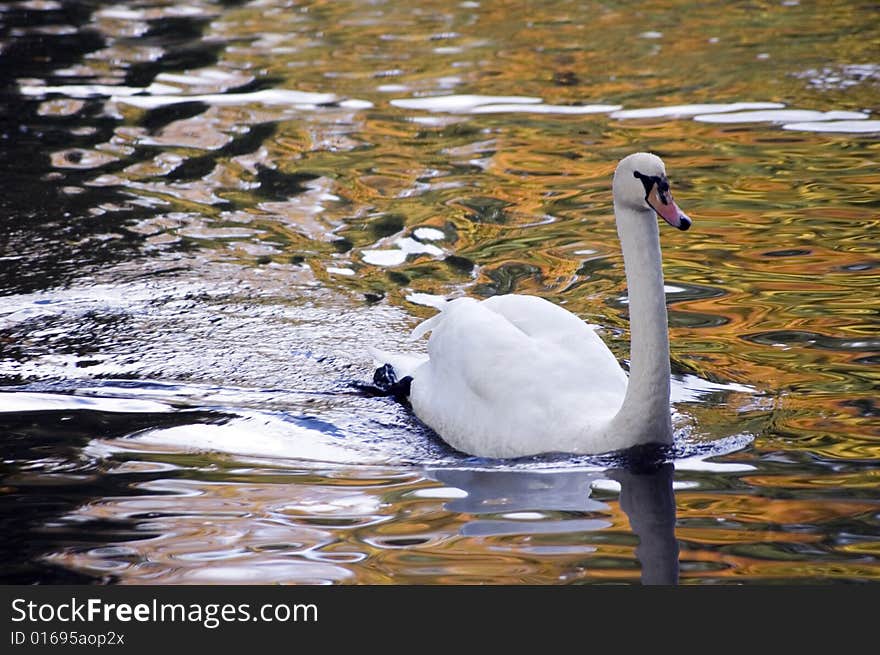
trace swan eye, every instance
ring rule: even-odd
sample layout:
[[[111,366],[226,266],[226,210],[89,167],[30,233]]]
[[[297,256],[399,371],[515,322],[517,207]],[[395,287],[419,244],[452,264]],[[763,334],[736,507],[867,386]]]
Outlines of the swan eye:
[[[664,205],[668,205],[670,200],[669,193],[670,188],[668,181],[665,176],[649,176],[634,170],[634,177],[641,181],[645,190],[645,198],[649,205],[651,204],[649,197],[653,189],[656,187],[658,197]]]

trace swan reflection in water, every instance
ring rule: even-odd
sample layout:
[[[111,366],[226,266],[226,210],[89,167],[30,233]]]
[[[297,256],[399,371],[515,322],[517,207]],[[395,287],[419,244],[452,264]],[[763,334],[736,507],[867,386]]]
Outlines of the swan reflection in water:
[[[464,525],[461,532],[467,536],[489,536],[586,532],[596,532],[607,528],[612,524],[601,516],[608,513],[608,504],[590,497],[593,488],[612,480],[620,484],[620,506],[628,517],[632,530],[640,540],[636,555],[641,565],[641,583],[646,584],[674,585],[678,580],[679,565],[678,561],[679,549],[675,534],[675,503],[672,482],[674,466],[668,463],[634,463],[603,471],[551,471],[434,469],[428,472],[431,478],[466,492],[467,496],[450,500],[445,505],[447,510],[474,515],[492,515],[499,518],[477,518]],[[571,518],[528,520],[530,512],[579,512],[596,518]],[[535,552],[554,553],[553,546]]]

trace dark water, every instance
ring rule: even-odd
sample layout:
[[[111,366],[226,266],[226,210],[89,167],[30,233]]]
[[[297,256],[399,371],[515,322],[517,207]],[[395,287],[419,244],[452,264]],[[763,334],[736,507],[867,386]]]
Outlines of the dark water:
[[[422,2],[48,2],[10,2],[0,6],[0,402],[1,580],[18,583],[580,583],[584,582],[789,583],[874,581],[880,574],[880,433],[877,421],[880,92],[876,8],[870,2],[700,4],[684,2]],[[429,310],[430,296],[530,293],[550,298],[597,325],[619,359],[628,357],[625,280],[610,207],[610,175],[619,157],[642,148],[664,156],[681,205],[696,221],[687,235],[663,231],[674,377],[676,444],[670,452],[592,458],[557,456],[505,462],[468,458],[449,450],[391,399],[368,397],[353,385],[371,376],[367,347],[412,349],[406,334]]]

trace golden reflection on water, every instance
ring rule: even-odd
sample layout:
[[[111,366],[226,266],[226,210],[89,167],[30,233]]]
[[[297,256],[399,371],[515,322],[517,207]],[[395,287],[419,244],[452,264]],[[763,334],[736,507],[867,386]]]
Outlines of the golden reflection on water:
[[[205,39],[225,43],[218,67],[236,82],[184,89],[193,93],[221,92],[254,77],[270,80],[272,86],[369,100],[374,107],[212,106],[152,130],[141,126],[151,113],[115,99],[107,105],[121,117],[112,139],[76,153],[60,149],[52,161],[57,170],[95,168],[94,184],[121,188],[162,208],[130,227],[157,248],[188,241],[212,258],[246,267],[275,266],[357,297],[371,293],[422,317],[432,311],[405,302],[413,290],[436,294],[525,292],[552,298],[605,330],[603,334],[621,360],[627,356],[625,282],[611,211],[609,180],[617,158],[635,149],[653,149],[665,158],[679,203],[696,220],[691,232],[662,234],[670,308],[672,355],[677,367],[711,379],[740,382],[773,399],[771,418],[746,459],[759,467],[763,456],[854,463],[880,459],[880,436],[876,425],[878,284],[877,244],[880,143],[875,136],[786,132],[770,123],[713,125],[675,118],[617,120],[605,114],[581,116],[522,114],[456,115],[403,109],[388,103],[393,98],[460,93],[536,96],[549,103],[617,103],[633,108],[704,102],[775,101],[800,109],[879,111],[876,79],[840,88],[815,85],[806,70],[877,62],[871,3],[747,3],[718,7],[693,3],[495,2],[475,4],[313,2],[298,6],[270,2],[225,8],[206,5]],[[415,495],[437,484],[411,471],[371,479],[364,471],[337,471],[269,482],[252,473],[173,481],[159,493],[93,502],[74,514],[77,520],[130,518],[151,535],[119,546],[53,554],[52,561],[136,583],[269,582],[459,582],[536,583],[639,579],[634,537],[617,500],[609,498],[603,511],[579,517],[605,523],[587,532],[465,536],[471,516],[445,510],[443,500]],[[860,495],[877,489],[876,471],[809,469],[802,473],[761,472],[736,478],[732,489],[685,490],[676,494],[683,580],[878,579],[878,540],[830,544],[824,532],[849,521],[876,524],[877,501]],[[370,250],[391,250],[420,226],[442,230],[441,256],[422,252],[393,267],[371,264],[364,256]],[[87,58],[88,73],[114,78],[114,61],[146,57],[123,21],[98,16],[96,28],[119,39],[110,55]],[[702,440],[750,420],[748,408],[694,408]],[[264,138],[239,151],[230,145],[268,125]],[[45,113],[76,114],[79,106],[52,100]],[[778,490],[838,493],[786,498]],[[116,159],[127,165],[101,171]]]

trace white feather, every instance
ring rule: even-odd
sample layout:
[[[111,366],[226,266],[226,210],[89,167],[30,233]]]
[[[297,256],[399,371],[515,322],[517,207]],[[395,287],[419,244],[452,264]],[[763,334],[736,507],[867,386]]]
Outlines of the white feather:
[[[414,370],[410,399],[415,413],[455,448],[485,456],[508,457],[534,452],[575,450],[582,429],[598,419],[609,420],[621,405],[626,388],[626,377],[616,360],[591,327],[567,311],[535,296],[505,295],[480,302],[466,297],[449,302],[444,311],[420,326],[433,331],[428,345],[429,359]]]

